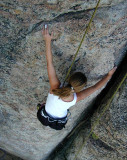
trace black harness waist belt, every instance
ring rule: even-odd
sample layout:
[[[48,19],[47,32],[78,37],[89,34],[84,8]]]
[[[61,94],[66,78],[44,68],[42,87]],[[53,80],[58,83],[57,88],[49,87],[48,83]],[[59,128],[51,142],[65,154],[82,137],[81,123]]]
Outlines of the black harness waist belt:
[[[51,117],[46,111],[44,107],[41,111],[41,115],[46,118],[48,118],[49,123],[50,122],[53,122],[58,121],[58,123],[65,123],[67,120],[67,116],[62,118],[57,118]]]

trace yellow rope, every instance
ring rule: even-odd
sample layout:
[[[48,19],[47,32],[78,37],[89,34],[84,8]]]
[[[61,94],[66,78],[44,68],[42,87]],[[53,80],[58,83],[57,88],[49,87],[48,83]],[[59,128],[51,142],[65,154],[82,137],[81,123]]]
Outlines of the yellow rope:
[[[84,142],[77,152],[74,158],[74,160],[76,160],[77,157],[79,153],[82,149],[83,147],[86,143],[93,131],[95,127],[99,122],[100,119],[108,108],[110,107],[110,103],[111,103],[115,95],[123,83],[124,81],[127,77],[127,72],[118,86],[116,90],[112,96],[107,104],[104,108],[102,113],[101,113],[99,118],[97,119],[93,125],[93,127],[92,127],[90,132],[86,138]]]
[[[67,79],[69,75],[75,60],[80,49],[82,44],[89,29],[92,21],[94,17],[100,2],[100,0],[98,0],[98,2],[94,11],[88,25],[86,29],[82,39],[76,52],[74,58],[70,67],[71,68],[69,68],[64,81],[63,86],[64,84]]]

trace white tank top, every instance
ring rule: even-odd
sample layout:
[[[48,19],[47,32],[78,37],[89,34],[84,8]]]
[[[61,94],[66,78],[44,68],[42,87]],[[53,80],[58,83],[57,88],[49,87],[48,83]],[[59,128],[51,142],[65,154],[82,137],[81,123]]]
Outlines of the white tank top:
[[[46,112],[51,116],[55,118],[62,118],[66,116],[67,115],[67,111],[71,106],[75,105],[77,100],[77,96],[75,92],[74,94],[74,98],[73,101],[69,102],[66,102],[61,99],[57,96],[49,93],[47,99],[45,107]]]

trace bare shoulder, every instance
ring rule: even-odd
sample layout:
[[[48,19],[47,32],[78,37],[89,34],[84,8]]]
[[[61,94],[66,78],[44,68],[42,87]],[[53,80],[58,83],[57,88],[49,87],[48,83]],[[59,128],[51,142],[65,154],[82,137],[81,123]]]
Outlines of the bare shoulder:
[[[81,95],[79,91],[77,94],[76,92],[77,98],[77,99],[76,103],[82,100],[81,97]]]
[[[77,101],[75,102],[78,102],[84,99],[89,96],[97,90],[95,86],[94,86],[87,88],[75,94],[77,94]]]

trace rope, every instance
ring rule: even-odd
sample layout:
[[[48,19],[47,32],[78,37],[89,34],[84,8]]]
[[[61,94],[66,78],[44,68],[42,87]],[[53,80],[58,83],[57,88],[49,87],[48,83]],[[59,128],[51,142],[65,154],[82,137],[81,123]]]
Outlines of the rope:
[[[89,22],[84,34],[82,39],[76,52],[74,58],[70,67],[71,68],[69,68],[64,81],[63,86],[64,84],[67,79],[69,75],[73,65],[78,53],[79,53],[79,51],[84,40],[86,36],[86,34],[87,34],[93,19],[98,8],[100,1],[101,0],[98,0],[98,2],[95,9]]]
[[[116,90],[112,96],[107,104],[104,108],[102,113],[101,113],[99,118],[97,119],[93,125],[93,127],[92,127],[90,132],[86,138],[84,142],[77,152],[74,158],[74,160],[76,160],[76,159],[78,155],[82,149],[83,147],[86,143],[93,131],[95,127],[96,126],[98,126],[96,125],[100,122],[99,121],[104,114],[106,110],[110,107],[110,103],[111,103],[115,95],[123,83],[124,81],[127,77],[127,72],[118,86]]]

